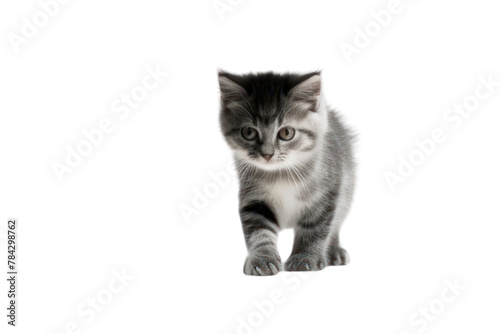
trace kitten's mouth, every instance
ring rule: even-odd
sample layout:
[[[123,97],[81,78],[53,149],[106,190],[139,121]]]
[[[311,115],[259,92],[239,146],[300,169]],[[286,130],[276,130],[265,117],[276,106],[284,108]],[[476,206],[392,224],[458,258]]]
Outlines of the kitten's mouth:
[[[241,159],[247,163],[252,165],[262,170],[272,171],[284,168],[286,159],[285,155],[279,153],[273,154],[264,154],[256,153],[238,152]]]
[[[279,169],[283,167],[284,159],[280,154],[261,154],[257,156],[254,156],[252,160],[253,164],[260,168],[264,170],[274,170]]]

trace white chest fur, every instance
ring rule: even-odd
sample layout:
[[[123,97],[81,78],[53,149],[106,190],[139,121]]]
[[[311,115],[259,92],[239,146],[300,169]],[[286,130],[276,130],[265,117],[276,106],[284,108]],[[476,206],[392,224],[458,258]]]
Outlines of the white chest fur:
[[[281,228],[293,228],[297,223],[302,210],[297,187],[294,183],[283,181],[277,181],[279,182],[270,183],[267,187],[267,191],[268,201],[271,205]]]

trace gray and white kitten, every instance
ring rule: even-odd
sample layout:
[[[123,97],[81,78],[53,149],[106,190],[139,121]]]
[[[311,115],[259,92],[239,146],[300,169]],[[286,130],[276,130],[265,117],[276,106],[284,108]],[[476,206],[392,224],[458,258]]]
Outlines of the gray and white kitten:
[[[244,273],[248,275],[273,275],[284,269],[277,249],[277,233],[284,228],[293,228],[295,232],[293,250],[284,267],[286,271],[305,271],[320,270],[329,265],[343,265],[349,262],[348,253],[340,246],[339,231],[350,207],[354,187],[355,171],[352,153],[352,135],[340,121],[335,111],[327,108],[321,93],[321,77],[319,71],[302,75],[294,74],[277,74],[272,72],[240,75],[219,71],[219,80],[221,99],[220,123],[222,132],[233,153],[240,181],[239,210],[248,253],[244,266]]]

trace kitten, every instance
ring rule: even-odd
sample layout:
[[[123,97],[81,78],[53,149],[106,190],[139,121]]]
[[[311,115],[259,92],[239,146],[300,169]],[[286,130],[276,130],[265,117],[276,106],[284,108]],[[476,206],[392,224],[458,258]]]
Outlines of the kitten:
[[[292,227],[295,231],[293,249],[284,266],[286,271],[305,271],[320,270],[329,265],[343,265],[349,262],[348,254],[339,244],[339,229],[349,209],[353,193],[355,175],[351,144],[353,137],[340,121],[335,111],[328,109],[322,97],[320,71],[302,75],[266,73],[236,75],[220,70],[219,79],[221,98],[220,123],[223,134],[233,152],[240,183],[240,216],[248,252],[243,271],[248,275],[273,275],[284,269],[277,249],[277,233],[283,229]]]

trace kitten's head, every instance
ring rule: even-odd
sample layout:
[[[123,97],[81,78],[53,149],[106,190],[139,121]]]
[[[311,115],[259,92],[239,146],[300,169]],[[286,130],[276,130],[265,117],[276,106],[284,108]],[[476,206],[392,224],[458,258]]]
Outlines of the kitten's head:
[[[254,74],[236,75],[221,71],[219,75],[219,82],[221,94],[221,112],[220,116],[221,128],[226,140],[233,151],[237,159],[265,170],[274,170],[300,164],[310,158],[326,128],[327,119],[325,109],[320,102],[321,81],[320,72],[313,72],[302,75],[294,74],[276,74],[271,72]]]

